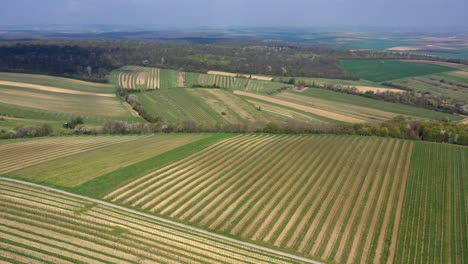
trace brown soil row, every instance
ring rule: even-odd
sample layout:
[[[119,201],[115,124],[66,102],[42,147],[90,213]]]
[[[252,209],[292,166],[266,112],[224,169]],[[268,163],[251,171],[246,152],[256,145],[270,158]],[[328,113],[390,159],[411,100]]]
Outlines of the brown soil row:
[[[144,204],[143,208],[148,208],[158,201],[155,199],[146,203],[143,202],[148,199],[147,198],[156,193],[159,189],[164,188],[169,184],[182,178],[189,173],[203,169],[202,164],[216,158],[222,157],[223,149],[219,148],[214,151],[207,153],[209,155],[201,155],[203,156],[202,160],[198,160],[197,162],[193,162],[188,164],[181,164],[174,167],[170,170],[165,171],[156,177],[160,180],[151,179],[152,184],[150,186],[148,180],[144,186],[138,186],[134,189],[145,187],[141,190],[128,198],[123,201],[128,202],[138,197],[140,197],[137,201],[133,202],[132,207],[143,203]],[[223,146],[230,150],[237,147],[237,143],[231,142]],[[251,138],[245,141],[249,142],[255,138]]]
[[[4,243],[5,242],[0,242],[0,248],[5,249],[7,249],[16,252],[29,256],[53,263],[73,264],[73,262],[61,259],[42,253],[38,252],[34,250],[27,249],[27,248],[10,244]],[[25,261],[25,263],[36,263],[34,262],[38,260],[33,260],[29,261]],[[17,260],[21,261],[20,259]]]
[[[328,241],[323,254],[322,253],[322,258],[329,259],[333,247],[337,241],[339,235],[341,231],[344,227],[344,222],[346,217],[351,209],[352,202],[353,202],[358,194],[358,188],[360,184],[364,179],[366,169],[365,165],[369,164],[372,157],[372,155],[367,155],[361,162],[355,164],[358,165],[359,163],[359,171],[356,171],[357,175],[353,185],[350,188],[349,194],[346,199],[342,207],[344,209],[340,211],[340,214],[331,232],[331,236],[327,239]],[[378,145],[379,141],[375,140],[371,147],[370,146],[369,151],[363,151],[363,153],[374,153]]]
[[[212,178],[212,173],[218,172],[222,172],[224,169],[216,169],[219,167],[225,166],[225,164],[233,164],[236,158],[238,158],[247,150],[244,148],[250,144],[255,147],[257,141],[253,141],[246,144],[243,142],[234,149],[229,151],[229,155],[222,156],[222,158],[208,165],[203,166],[204,163],[200,164],[201,166],[194,171],[187,172],[182,176],[183,180],[178,182],[170,188],[166,188],[163,192],[159,193],[157,196],[163,198],[155,207],[153,201],[150,206],[153,206],[150,211],[154,212],[166,206],[173,198],[178,196],[183,193],[185,193],[189,190],[197,190],[197,188],[201,188],[206,181]],[[187,182],[193,179],[196,179],[189,183]],[[183,187],[179,189],[182,185]],[[175,190],[180,189],[177,191]]]
[[[190,219],[198,218],[201,214],[206,212],[205,208],[209,206],[209,204],[200,209],[200,206],[204,204],[208,201],[211,203],[216,203],[223,198],[223,195],[219,192],[224,193],[230,188],[243,179],[243,177],[239,177],[244,174],[255,166],[255,164],[250,162],[247,158],[240,164],[241,170],[234,174],[229,175],[230,179],[213,191],[207,196],[202,199],[197,205],[192,207],[179,217],[181,219],[186,219],[196,211],[201,210]],[[266,154],[264,148],[256,154],[256,159],[261,160]]]
[[[93,259],[57,248],[50,246],[44,244],[49,243],[56,246],[62,246],[65,248],[71,248],[64,243],[57,243],[41,237],[35,236],[26,232],[17,231],[0,225],[0,235],[1,237],[15,242],[21,244],[31,247],[35,248],[55,254],[61,256],[73,259],[79,262],[90,263],[96,262]],[[18,237],[10,234],[4,233],[5,231],[16,235],[20,235],[25,238]],[[36,242],[29,239],[34,239],[41,242]]]
[[[287,234],[291,231],[297,221],[299,220],[300,216],[305,209],[307,201],[310,197],[311,194],[310,189],[314,186],[311,186],[312,182],[315,181],[319,171],[325,166],[327,161],[329,160],[333,153],[339,153],[344,146],[345,140],[341,139],[333,145],[328,153],[325,152],[324,155],[320,155],[308,169],[305,173],[308,177],[308,181],[304,186],[289,204],[287,208],[283,211],[281,215],[278,219],[273,227],[265,237],[263,241],[272,243],[276,246],[281,246],[282,243],[285,242]],[[283,223],[287,224],[281,229],[281,231],[276,239],[272,236],[278,231],[280,225],[284,224]],[[299,201],[300,197],[306,194],[307,192],[307,197],[301,201]],[[297,208],[293,207],[297,204]]]
[[[389,249],[389,256],[386,263],[394,263],[394,259],[396,250],[396,245],[398,237],[399,227],[401,219],[403,204],[406,188],[407,180],[408,178],[411,158],[414,146],[414,142],[411,142],[409,148],[407,152],[406,163],[403,174],[403,178],[402,185],[399,190],[400,191],[398,197],[398,202],[394,219],[391,242]]]
[[[314,232],[318,227],[319,222],[325,213],[326,208],[333,198],[338,189],[339,185],[338,182],[344,181],[344,174],[340,174],[336,180],[334,178],[340,168],[348,166],[349,162],[351,162],[350,156],[353,157],[356,155],[359,148],[353,146],[354,142],[349,142],[346,150],[340,156],[346,157],[330,163],[334,165],[326,168],[322,174],[328,179],[320,186],[319,184],[319,189],[313,192],[319,192],[311,205],[308,209],[308,213],[302,218],[306,221],[301,221],[296,230],[301,230],[299,234],[303,233],[305,230],[305,234],[302,240],[299,244],[298,251],[303,252],[308,243],[311,239]],[[318,212],[312,221],[312,215],[316,211]],[[294,238],[290,240],[295,243],[298,242]],[[288,244],[293,245],[290,241]]]
[[[273,139],[264,138],[263,140],[255,142],[250,144],[240,151],[238,151],[235,153],[231,153],[231,158],[225,163],[230,165],[226,166],[223,166],[223,168],[218,170],[213,170],[213,174],[210,175],[209,179],[216,179],[213,181],[204,181],[209,183],[209,185],[201,184],[196,187],[191,189],[186,187],[182,188],[177,194],[185,193],[176,200],[180,201],[169,204],[165,209],[161,211],[161,215],[170,210],[177,209],[170,216],[173,217],[184,210],[195,201],[201,197],[206,197],[210,196],[214,192],[208,192],[211,186],[216,185],[221,183],[226,184],[235,179],[231,178],[228,178],[229,174],[228,172],[240,166],[237,161],[238,159],[242,159],[242,157],[250,156],[254,152],[260,150],[266,144]],[[183,204],[179,203],[183,200]]]
[[[231,194],[229,194],[233,189],[237,187],[237,184],[233,185],[219,193],[217,197],[208,203],[204,208],[200,208],[199,212],[189,220],[193,222],[198,221],[202,224],[206,224],[213,221],[210,228],[215,228],[216,225],[220,224],[236,205],[240,200],[240,198],[234,202],[235,197],[240,193],[245,194],[245,190],[241,188]],[[260,168],[264,168],[271,157],[277,157],[287,146],[287,144],[292,144],[294,141],[290,138],[280,143],[279,146],[275,151],[267,153],[265,159],[262,153],[258,163],[251,163],[251,165],[245,167],[249,170],[242,170],[233,175],[234,178],[239,178],[239,182],[244,181],[247,177],[247,181],[242,185],[251,187],[254,183],[256,179],[249,174],[248,171],[252,171],[254,167]],[[206,217],[202,219],[198,218],[207,213],[208,213]],[[214,217],[222,211],[221,215],[215,219]],[[222,202],[215,208],[212,207],[220,202]],[[201,203],[204,204],[206,201],[202,199]],[[261,181],[257,181],[257,185]]]
[[[65,235],[61,233],[50,230],[39,228],[37,226],[33,226],[15,221],[11,221],[6,219],[2,219],[2,224],[19,229],[23,232],[33,235],[39,235],[50,238],[45,241],[53,242],[51,244],[65,245],[63,244],[66,243],[68,248],[73,250],[77,252],[96,257],[103,260],[113,262],[115,263],[123,261],[109,256],[114,256],[118,257],[123,258],[129,261],[136,261],[139,259],[137,257],[109,247],[104,246],[82,239],[73,236]],[[75,246],[79,246],[85,248],[83,251],[74,248]],[[105,254],[101,254],[94,252],[88,251],[87,249],[92,249]]]
[[[241,136],[234,137],[224,140],[220,141],[211,145],[203,150],[178,161],[174,162],[167,166],[163,168],[147,174],[113,191],[105,196],[104,199],[109,199],[114,197],[112,201],[116,201],[121,199],[126,196],[130,193],[137,187],[139,187],[142,183],[149,184],[153,180],[159,179],[159,177],[155,177],[158,173],[165,172],[172,172],[180,165],[191,161],[195,161],[212,152],[217,150],[218,147],[223,144],[235,141],[239,139],[245,138],[245,134]]]
[[[299,138],[295,138],[288,143],[288,146],[273,156],[276,157],[263,166],[256,166],[257,168],[261,168],[261,170],[249,175],[250,179],[248,184],[246,184],[247,188],[241,188],[232,195],[238,198],[234,201],[227,203],[226,200],[221,203],[215,211],[222,210],[222,214],[210,224],[210,228],[226,231],[230,225],[230,221],[225,221],[232,212],[233,214],[229,219],[235,219],[239,217],[247,207],[247,204],[254,200],[273,182],[277,180],[280,174],[274,174],[274,171],[278,170],[282,165],[281,160],[290,160],[294,153],[292,152],[300,142]],[[245,200],[250,193],[254,192],[254,196],[250,200]],[[274,164],[273,169],[268,167]],[[202,224],[207,224],[205,221],[201,221]],[[241,207],[235,211],[234,211],[237,207]],[[285,152],[287,156],[283,156]],[[236,196],[241,193],[239,197]]]
[[[117,142],[105,142],[96,144],[94,143],[89,143],[81,146],[77,145],[76,148],[63,146],[65,147],[58,149],[48,149],[47,151],[47,146],[44,146],[45,150],[41,149],[37,149],[28,153],[34,155],[25,155],[21,156],[15,155],[12,156],[14,159],[10,161],[3,161],[2,167],[0,167],[0,173],[5,173],[10,172],[21,169],[44,162],[67,156],[84,152],[112,145],[118,143],[124,142],[125,141]]]
[[[282,167],[277,171],[274,167],[266,174],[262,177],[271,177],[272,173],[280,175],[280,178],[270,187],[268,187],[268,191],[251,207],[250,207],[248,212],[231,231],[230,233],[239,234],[245,238],[259,222],[259,217],[261,217],[263,212],[267,212],[272,205],[271,204],[278,200],[279,194],[293,183],[296,179],[292,176],[304,162],[305,159],[310,155],[310,151],[317,141],[313,140],[304,140],[299,147],[293,151],[294,156],[284,158],[285,162],[281,162]],[[246,226],[248,221],[252,220],[248,226]],[[243,228],[245,230],[240,233],[240,232]]]
[[[325,235],[336,222],[333,221],[335,217],[346,208],[341,206],[349,200],[345,199],[347,192],[351,187],[351,183],[353,180],[356,171],[360,165],[360,161],[365,159],[365,156],[369,156],[367,151],[371,142],[372,141],[367,141],[365,146],[359,145],[355,148],[359,150],[359,154],[356,152],[350,156],[340,176],[337,181],[338,183],[342,177],[345,177],[342,189],[341,189],[333,203],[331,211],[328,213],[324,222],[323,226],[320,227],[320,231],[317,237],[314,241],[313,246],[308,255],[316,255],[319,247],[323,242],[328,241],[329,237],[325,240]],[[320,211],[315,218],[322,218],[323,210],[322,213]],[[317,225],[314,229],[314,224],[313,223],[310,228],[317,230]],[[323,204],[322,208],[328,207],[328,204]],[[351,168],[351,162],[354,160],[353,166]],[[330,197],[330,194],[326,197]]]
[[[364,198],[370,185],[372,176],[380,162],[381,161],[378,157],[381,155],[385,145],[383,140],[378,149],[373,156],[372,163],[369,169],[367,174],[366,174],[364,182],[360,189],[359,194],[355,201],[355,205],[350,214],[349,219],[338,247],[337,255],[335,257],[335,261],[342,261],[346,246],[350,241],[351,243],[355,240],[351,237],[352,229],[357,225],[356,220],[360,214],[363,213],[359,211],[361,206],[364,202]]]
[[[388,166],[384,176],[383,186],[378,196],[377,204],[374,210],[374,215],[371,219],[371,222],[368,230],[365,235],[365,241],[362,254],[360,261],[362,263],[368,263],[368,260],[371,248],[371,244],[375,238],[375,233],[377,228],[377,224],[380,215],[384,214],[383,208],[385,196],[389,187],[391,187],[390,183],[392,177],[393,179],[394,182],[397,181],[397,177],[393,177],[392,176],[400,175],[400,172],[398,166],[399,161],[396,161],[396,156],[397,152],[401,152],[400,147],[400,142],[398,141],[395,145],[389,161],[387,166]],[[393,166],[394,168],[396,165],[397,169],[394,175],[391,175]],[[387,205],[393,204],[393,200],[385,201]],[[381,232],[383,227],[380,227]]]
[[[280,211],[287,203],[291,204],[300,192],[304,185],[300,185],[308,176],[307,172],[309,168],[313,166],[317,157],[323,149],[322,146],[330,144],[329,139],[323,139],[319,141],[319,146],[313,147],[314,151],[307,155],[307,160],[301,163],[300,166],[295,169],[295,173],[291,175],[291,178],[295,178],[299,177],[295,184],[291,187],[285,185],[283,189],[287,190],[287,193],[282,197],[282,192],[278,192],[276,199],[280,201],[275,206],[273,202],[271,202],[265,206],[266,210],[262,210],[262,211],[257,218],[258,224],[261,224],[258,227],[252,226],[256,231],[251,235],[253,240],[257,240],[263,238],[267,231],[268,226],[274,221],[276,222],[275,225],[280,221],[284,219],[284,217],[286,210]],[[272,211],[265,215],[270,209]],[[312,161],[312,165],[308,165],[311,163]],[[281,213],[281,216],[277,215]],[[253,229],[250,231],[254,231]]]
[[[367,230],[366,224],[368,220],[373,218],[378,219],[378,215],[375,214],[381,213],[376,209],[372,210],[372,208],[378,198],[379,195],[379,186],[382,186],[382,182],[388,179],[384,173],[384,166],[380,165],[374,177],[375,177],[374,181],[371,187],[369,195],[365,203],[364,211],[362,213],[356,233],[353,236],[353,241],[349,255],[347,261],[354,262],[356,258],[358,247],[364,242],[365,238],[363,238],[364,232],[366,232],[366,235],[370,236],[372,234]],[[391,154],[391,147],[394,143],[393,140],[387,143],[387,149],[384,153],[382,160],[384,161],[388,161]],[[382,195],[386,192],[381,189],[380,194]]]
[[[332,119],[344,122],[351,123],[363,123],[367,121],[359,119],[328,111],[315,108],[294,103],[278,99],[268,96],[261,95],[247,92],[239,91],[234,91],[234,94],[245,96],[257,99],[275,104],[284,106],[299,110],[310,113],[326,117]]]
[[[26,83],[3,81],[0,80],[0,85],[3,85],[12,87],[16,87],[32,89],[36,90],[52,92],[57,93],[71,94],[80,95],[87,95],[103,97],[115,97],[115,94],[96,93],[90,92],[80,91],[76,90],[66,89],[55,87],[39,85]]]

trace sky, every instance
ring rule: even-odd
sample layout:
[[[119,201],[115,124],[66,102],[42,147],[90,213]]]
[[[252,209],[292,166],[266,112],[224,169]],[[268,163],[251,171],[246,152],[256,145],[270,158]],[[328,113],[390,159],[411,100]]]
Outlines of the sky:
[[[153,25],[161,27],[191,27],[208,26],[212,27],[229,26],[283,26],[306,27],[359,27],[384,27],[449,28],[453,27],[468,28],[468,0],[230,0],[109,0],[1,0],[0,17],[0,26],[17,25],[82,24],[139,25]]]

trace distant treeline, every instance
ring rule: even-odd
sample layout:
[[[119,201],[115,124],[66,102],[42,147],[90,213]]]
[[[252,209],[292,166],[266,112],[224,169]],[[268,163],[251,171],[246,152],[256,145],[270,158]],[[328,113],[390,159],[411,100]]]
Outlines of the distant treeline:
[[[44,41],[0,42],[0,71],[10,71],[65,76],[102,82],[106,82],[106,75],[112,70],[125,65],[133,65],[148,66],[195,72],[206,72],[210,70],[216,70],[247,74],[261,74],[279,76],[296,76],[347,79],[358,79],[357,76],[347,73],[340,64],[339,59],[348,58],[373,59],[435,59],[434,57],[423,55],[407,54],[396,52],[352,51],[337,50],[321,45],[304,45],[275,42],[266,42],[235,44],[213,44],[209,45],[115,40],[42,40]]]
[[[333,50],[320,46],[302,47],[282,44],[249,45],[211,45],[124,41],[100,40],[77,40],[57,41],[8,42],[0,43],[0,71],[14,71],[69,76],[100,81],[104,81],[107,74],[112,70],[125,65],[136,65],[157,67],[196,72],[205,72],[209,70],[217,70],[248,74],[252,73],[285,76],[307,76],[352,79],[356,77],[347,74],[333,54]]]

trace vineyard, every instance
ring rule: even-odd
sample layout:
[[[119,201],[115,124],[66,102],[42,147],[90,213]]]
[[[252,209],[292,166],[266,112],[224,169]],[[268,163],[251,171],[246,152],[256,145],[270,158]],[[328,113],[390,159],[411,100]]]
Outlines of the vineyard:
[[[122,88],[127,89],[132,89],[151,90],[163,88],[170,88],[177,87],[178,81],[178,72],[171,70],[155,68],[151,68],[135,66],[126,66],[112,72],[109,77],[110,81],[115,84]]]
[[[393,257],[395,263],[468,263],[468,170],[468,148],[457,147],[438,144],[420,143],[415,144],[413,159],[407,186],[407,192],[404,200],[398,239],[391,241],[391,250],[397,250]]]
[[[37,263],[41,262],[54,263],[237,263],[241,262],[260,263],[298,263],[298,261],[193,230],[103,205],[63,194],[55,193],[26,185],[0,180],[0,213],[2,221],[0,223],[0,262]]]
[[[100,137],[73,137],[51,138],[46,138],[21,142],[2,145],[0,147],[0,174],[3,174],[55,159],[72,155],[119,143],[138,139],[138,137],[132,136],[115,137],[107,136],[102,136]]]
[[[161,154],[176,148],[207,137],[208,135],[194,134],[192,135],[165,135],[143,136],[113,137],[96,137],[91,141],[86,138],[78,137],[52,141],[48,140],[37,140],[4,146],[0,146],[0,152],[5,158],[4,163],[5,169],[0,169],[0,173],[7,173],[8,177],[26,179],[36,182],[40,182],[68,187],[74,187],[101,176]],[[8,167],[10,158],[7,153],[14,149],[14,156],[16,161],[24,159],[29,160],[19,165]]]
[[[193,73],[187,72],[185,76],[186,87],[202,86],[203,87],[218,87],[226,89],[241,90],[258,93],[274,93],[279,91],[286,87],[291,87],[293,86],[277,82],[276,82],[246,78],[227,76],[222,75],[206,74]]]
[[[242,135],[219,142],[198,153],[148,174],[113,191],[105,196],[107,200],[233,235],[291,250],[306,255],[339,262],[370,262],[388,258],[386,241],[396,237],[401,210],[413,147],[413,142],[387,139],[327,136],[286,136]]]

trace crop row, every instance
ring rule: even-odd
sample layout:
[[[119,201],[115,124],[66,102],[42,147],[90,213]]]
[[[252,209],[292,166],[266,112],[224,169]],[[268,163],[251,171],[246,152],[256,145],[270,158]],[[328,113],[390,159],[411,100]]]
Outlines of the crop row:
[[[394,217],[401,209],[397,204],[403,194],[413,146],[411,142],[384,139],[349,137],[319,136],[283,136],[246,135],[226,140],[189,157],[153,172],[110,193],[104,199],[139,208],[154,213],[204,226],[211,229],[296,251],[303,254],[341,262],[370,262],[380,258],[385,247],[376,247],[395,236],[395,232],[388,232],[398,220]],[[396,205],[389,211],[387,205]]]
[[[0,146],[0,174],[3,174],[24,168],[30,166],[51,160],[103,147],[118,143],[137,139],[142,137],[115,137],[104,136],[100,137],[66,137],[58,139],[41,139],[4,145]]]
[[[0,226],[0,242],[3,258],[20,262],[35,262],[39,260],[50,263],[74,263],[78,262],[91,263],[101,262],[112,263],[236,263],[242,262],[257,263],[290,263],[295,261],[288,258],[276,255],[201,233],[154,220],[116,209],[83,201],[60,194],[56,194],[20,184],[1,181],[0,186],[0,215],[2,219]]]
[[[468,263],[467,195],[466,191],[468,187],[468,149],[437,144],[428,144],[418,143],[415,148],[408,183],[407,192],[404,198],[404,205],[402,213],[398,239],[391,242],[396,251],[393,257],[395,263]]]

